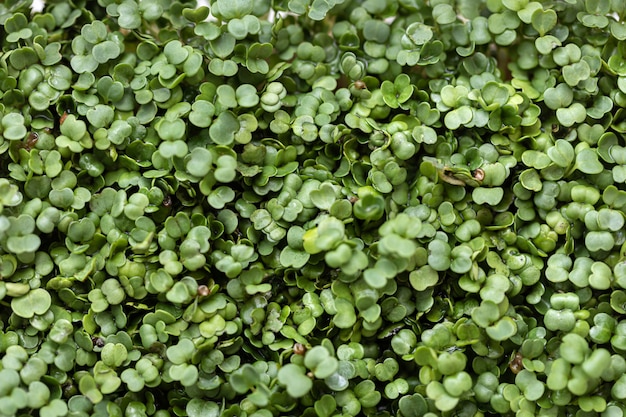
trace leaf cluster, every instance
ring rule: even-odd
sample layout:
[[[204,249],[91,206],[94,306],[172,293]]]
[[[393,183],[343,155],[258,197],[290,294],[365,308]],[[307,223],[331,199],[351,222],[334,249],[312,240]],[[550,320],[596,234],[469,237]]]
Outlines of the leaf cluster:
[[[621,1],[589,0],[552,2],[521,0],[211,0],[204,7],[187,0],[81,0],[72,2],[48,1],[41,12],[31,12],[29,0],[0,3],[0,334],[0,416],[334,416],[577,415],[622,416],[626,411],[626,186],[626,9]]]

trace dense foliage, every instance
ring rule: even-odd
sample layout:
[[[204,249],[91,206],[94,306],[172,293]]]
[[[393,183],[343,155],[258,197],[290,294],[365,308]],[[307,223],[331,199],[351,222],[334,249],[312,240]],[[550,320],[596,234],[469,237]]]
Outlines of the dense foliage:
[[[5,0],[0,6],[0,416],[203,416],[578,416],[623,417],[626,413],[626,111],[626,6],[622,0],[211,0],[210,7],[197,7],[194,1],[144,0],[47,0],[44,11],[30,14],[31,0]]]

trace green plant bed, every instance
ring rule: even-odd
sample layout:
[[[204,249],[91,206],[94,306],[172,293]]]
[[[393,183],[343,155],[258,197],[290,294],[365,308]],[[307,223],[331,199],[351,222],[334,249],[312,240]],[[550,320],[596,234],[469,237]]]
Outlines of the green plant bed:
[[[29,0],[5,0],[0,7],[0,416],[83,417],[130,416],[306,416],[470,416],[623,417],[626,413],[626,42],[625,3],[620,0],[211,0],[209,8],[190,1],[149,0],[47,1],[43,12],[31,13]]]

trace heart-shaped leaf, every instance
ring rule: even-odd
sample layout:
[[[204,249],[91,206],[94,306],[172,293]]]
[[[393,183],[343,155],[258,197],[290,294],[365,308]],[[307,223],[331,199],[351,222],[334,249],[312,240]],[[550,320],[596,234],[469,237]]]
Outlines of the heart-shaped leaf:
[[[548,148],[547,154],[550,158],[552,162],[561,167],[566,168],[571,164],[574,159],[575,155],[574,149],[570,143],[562,139],[558,139],[552,147]]]
[[[504,190],[499,187],[492,188],[476,187],[472,193],[472,197],[475,203],[480,205],[487,204],[493,206],[498,205],[502,199],[504,195]]]
[[[52,303],[52,299],[49,293],[44,289],[39,288],[29,291],[27,294],[20,297],[13,298],[11,301],[11,309],[19,316],[25,318],[31,318],[35,315],[43,315],[50,307]]]
[[[514,336],[517,332],[517,326],[515,322],[512,318],[508,317],[503,317],[491,326],[487,327],[486,331],[491,339],[501,341],[506,340]]]
[[[306,376],[304,367],[292,363],[282,366],[278,372],[278,381],[284,386],[285,386],[289,395],[295,398],[301,397],[307,394],[311,389],[313,385],[312,380]]]
[[[532,27],[539,32],[540,36],[544,36],[548,32],[556,25],[557,21],[557,15],[555,11],[551,9],[545,10],[541,9],[537,9],[532,13],[531,20]]]
[[[497,304],[492,301],[486,300],[481,302],[480,306],[476,307],[472,310],[471,315],[472,319],[481,327],[486,328],[492,323],[496,321],[500,316],[500,312]]]
[[[584,122],[587,116],[586,110],[584,106],[580,103],[577,102],[565,108],[558,108],[556,111],[556,115],[559,122],[564,126],[569,127],[575,124]]]

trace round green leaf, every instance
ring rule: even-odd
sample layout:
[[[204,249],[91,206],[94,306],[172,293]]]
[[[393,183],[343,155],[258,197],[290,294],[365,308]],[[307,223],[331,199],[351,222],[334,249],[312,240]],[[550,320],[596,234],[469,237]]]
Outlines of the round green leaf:
[[[312,380],[306,376],[304,367],[291,363],[289,363],[280,368],[278,372],[278,381],[284,386],[285,386],[289,395],[295,398],[301,397],[307,394],[311,389],[313,385]]]
[[[37,288],[28,292],[26,295],[14,298],[11,301],[11,309],[19,316],[25,318],[31,318],[35,315],[43,315],[50,308],[52,301],[50,294],[45,290],[41,288]]]

